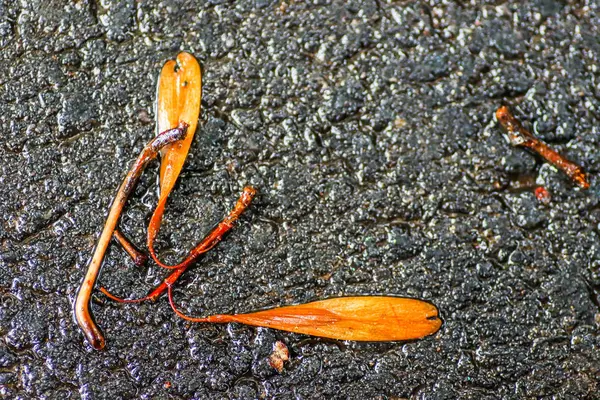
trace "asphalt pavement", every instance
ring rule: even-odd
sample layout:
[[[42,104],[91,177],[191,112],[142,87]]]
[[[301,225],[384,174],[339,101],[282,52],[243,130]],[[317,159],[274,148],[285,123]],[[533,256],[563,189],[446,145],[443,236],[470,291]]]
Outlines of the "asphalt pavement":
[[[24,1],[0,0],[0,398],[22,399],[600,399],[600,257],[599,232],[600,4],[596,1],[248,1]],[[183,276],[175,289],[176,302],[188,314],[236,313],[345,295],[384,294],[424,298],[438,306],[444,323],[438,334],[410,343],[360,343],[335,341],[240,325],[192,324],[175,316],[164,297],[153,303],[120,305],[97,293],[92,309],[107,338],[106,350],[96,352],[87,344],[73,319],[72,304],[114,193],[137,154],[154,135],[155,83],[162,63],[183,50],[194,53],[203,67],[202,117],[186,165],[171,196],[157,245],[162,258],[177,263],[232,207],[245,184],[255,186],[260,193],[227,237]],[[494,118],[495,109],[507,104],[528,129],[589,172],[591,187],[586,192],[531,152],[510,145]],[[136,267],[123,251],[112,245],[98,282],[120,296],[142,297],[168,273],[156,266]],[[121,230],[143,248],[147,223],[157,201],[157,162],[144,175],[120,223]],[[280,373],[268,360],[280,340],[290,351]],[[544,187],[552,198],[547,206],[535,198],[535,188]]]

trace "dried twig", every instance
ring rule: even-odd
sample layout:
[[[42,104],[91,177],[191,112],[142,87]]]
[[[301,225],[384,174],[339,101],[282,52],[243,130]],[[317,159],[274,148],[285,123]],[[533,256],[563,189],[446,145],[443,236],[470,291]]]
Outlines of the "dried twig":
[[[134,262],[137,266],[141,267],[145,265],[148,259],[148,257],[138,249],[116,228],[114,232],[114,237],[130,257]]]
[[[158,286],[154,289],[145,297],[136,299],[123,299],[112,294],[102,286],[100,289],[105,295],[115,301],[123,303],[135,303],[150,300],[156,300],[169,286],[173,285],[184,272],[190,266],[196,261],[199,256],[208,251],[220,242],[225,234],[234,227],[234,223],[249,205],[256,194],[256,190],[253,187],[247,186],[238,200],[235,206],[228,216],[215,227],[202,241],[202,242],[191,251],[186,259]]]
[[[553,165],[561,170],[583,189],[588,189],[590,185],[582,168],[566,158],[535,137],[532,133],[525,129],[506,106],[501,106],[496,112],[496,118],[505,130],[507,131],[510,142],[513,146],[522,146],[527,148],[536,153]]]
[[[90,344],[96,349],[102,349],[106,343],[100,330],[94,321],[90,309],[90,297],[107,249],[127,200],[134,190],[139,178],[149,162],[156,158],[160,149],[169,144],[174,143],[184,138],[188,127],[187,123],[181,123],[178,127],[164,132],[158,135],[146,145],[140,154],[121,185],[114,199],[104,227],[97,244],[86,274],[77,296],[75,304],[75,317]]]

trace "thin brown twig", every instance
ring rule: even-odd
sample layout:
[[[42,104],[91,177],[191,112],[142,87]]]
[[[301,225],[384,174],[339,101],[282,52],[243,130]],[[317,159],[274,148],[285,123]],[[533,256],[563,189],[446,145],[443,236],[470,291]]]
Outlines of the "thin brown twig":
[[[523,127],[520,122],[516,119],[507,106],[501,106],[496,112],[496,118],[502,126],[507,132],[510,143],[514,146],[523,146],[538,154],[547,161],[562,171],[578,185],[583,189],[588,189],[590,185],[582,168],[554,150]]]
[[[87,340],[96,349],[102,349],[105,345],[105,340],[99,328],[93,318],[90,308],[90,302],[92,291],[98,276],[102,263],[123,209],[129,197],[133,192],[140,176],[149,162],[156,158],[160,149],[169,144],[181,140],[186,136],[188,124],[181,121],[177,128],[168,130],[159,134],[146,145],[123,181],[114,199],[105,224],[88,267],[87,272],[78,293],[75,303],[75,317]]]
[[[113,236],[131,258],[137,266],[141,267],[145,265],[149,257],[138,249],[136,247],[124,234],[117,229],[115,229]]]

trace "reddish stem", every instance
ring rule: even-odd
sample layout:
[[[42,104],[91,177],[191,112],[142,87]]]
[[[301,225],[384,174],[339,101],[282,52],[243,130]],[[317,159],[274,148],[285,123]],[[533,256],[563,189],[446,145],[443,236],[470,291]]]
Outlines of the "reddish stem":
[[[168,283],[168,297],[169,303],[172,309],[176,315],[185,320],[192,322],[200,322],[219,323],[238,322],[238,318],[234,315],[224,314],[218,314],[212,315],[205,317],[191,317],[184,314],[178,310],[176,306],[173,298],[172,289],[173,285]]]
[[[523,127],[506,106],[501,106],[496,112],[496,117],[501,125],[508,133],[509,139],[512,145],[525,147],[536,153],[553,165],[562,171],[578,185],[583,189],[588,189],[590,185],[582,168],[557,152],[544,143]]]
[[[147,300],[156,300],[169,286],[174,284],[187,268],[195,262],[199,256],[210,250],[220,242],[225,234],[233,228],[233,224],[250,204],[256,193],[256,189],[250,186],[246,186],[232,211],[193,249],[185,260],[158,286],[145,297],[136,299],[122,299],[112,294],[104,288],[99,288],[105,295],[115,301],[123,303],[135,303]]]
[[[176,270],[185,269],[191,265],[199,256],[212,248],[222,239],[223,235],[233,227],[233,223],[238,219],[241,214],[249,205],[256,194],[256,190],[250,186],[246,186],[234,208],[226,218],[201,242],[193,249],[189,253],[187,257],[180,263],[176,265],[167,265],[159,260],[154,248],[154,241],[158,233],[160,222],[164,208],[164,202],[159,203],[149,224],[148,232],[147,245],[151,256],[156,263],[163,268]]]

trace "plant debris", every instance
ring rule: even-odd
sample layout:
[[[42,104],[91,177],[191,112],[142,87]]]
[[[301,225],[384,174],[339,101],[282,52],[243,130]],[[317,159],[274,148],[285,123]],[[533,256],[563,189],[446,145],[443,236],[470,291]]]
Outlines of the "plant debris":
[[[102,349],[105,345],[105,340],[99,328],[94,321],[90,309],[90,298],[109,244],[114,234],[116,227],[128,198],[132,194],[141,175],[148,164],[157,157],[159,150],[168,145],[184,138],[187,132],[188,124],[181,122],[178,127],[161,133],[149,142],[143,149],[122,183],[113,201],[105,224],[95,249],[82,284],[79,290],[75,303],[75,317],[90,344],[96,349]]]
[[[180,173],[188,153],[195,132],[200,111],[202,78],[200,66],[193,55],[183,52],[177,56],[176,60],[169,60],[164,64],[159,77],[157,88],[156,116],[157,120],[157,132],[162,131],[176,125],[180,121],[187,121],[190,125],[186,139],[166,147],[161,152],[160,185],[160,195],[159,200],[148,226],[147,245],[151,256],[155,262],[163,268],[174,269],[183,265],[167,266],[159,260],[154,248],[154,240],[158,234],[168,197]]]
[[[157,116],[159,135],[146,146],[119,189],[76,301],[76,318],[87,339],[96,350],[105,347],[105,340],[100,330],[93,320],[89,306],[90,297],[111,238],[115,236],[132,258],[139,259],[139,251],[115,229],[127,199],[132,192],[144,168],[161,150],[160,197],[148,227],[147,244],[153,260],[161,267],[175,270],[148,295],[139,299],[122,299],[101,288],[104,294],[117,302],[132,303],[156,299],[167,290],[170,306],[178,316],[192,322],[226,323],[234,322],[341,340],[368,341],[394,341],[418,339],[435,333],[441,326],[442,322],[434,305],[417,299],[388,296],[363,296],[334,298],[298,305],[280,307],[252,313],[231,315],[219,314],[201,318],[189,317],[178,310],[173,299],[173,286],[186,269],[196,261],[198,257],[213,248],[232,227],[234,223],[256,195],[256,190],[250,186],[245,187],[233,210],[195,247],[181,263],[172,266],[166,265],[159,260],[153,245],[160,226],[167,199],[185,161],[196,126],[200,108],[201,84],[200,68],[194,57],[187,53],[180,53],[175,61],[167,61],[161,71],[158,85]],[[288,356],[287,348],[278,346],[272,363],[279,372]]]
[[[399,341],[423,338],[438,331],[442,323],[435,306],[422,300],[389,296],[361,296],[333,298],[299,305],[287,306],[251,313],[230,315],[220,314],[197,318],[187,316],[177,309],[172,296],[172,287],[169,286],[169,300],[172,308],[178,316],[192,322],[228,323],[233,322],[340,340],[365,341]]]
[[[523,146],[538,154],[547,161],[562,171],[578,185],[583,189],[588,189],[590,185],[582,168],[569,160],[551,148],[542,141],[536,138],[532,133],[525,129],[517,119],[513,115],[507,106],[502,106],[496,110],[496,117],[500,124],[507,132],[510,143],[514,146]]]
[[[540,186],[535,189],[534,193],[537,200],[541,203],[545,205],[546,205],[550,204],[551,200],[551,195],[549,191],[544,187]]]
[[[166,291],[168,287],[173,285],[177,280],[185,271],[199,256],[208,251],[218,244],[226,233],[233,228],[233,224],[250,204],[256,194],[256,190],[251,185],[244,188],[242,194],[234,207],[227,217],[222,221],[192,250],[187,258],[159,285],[146,296],[142,298],[134,299],[124,299],[112,294],[102,286],[99,290],[108,297],[115,301],[123,303],[135,303],[150,300],[156,300],[160,295]]]
[[[114,237],[117,241],[131,258],[137,266],[141,267],[145,265],[149,257],[142,252],[133,244],[116,228],[114,232]]]

